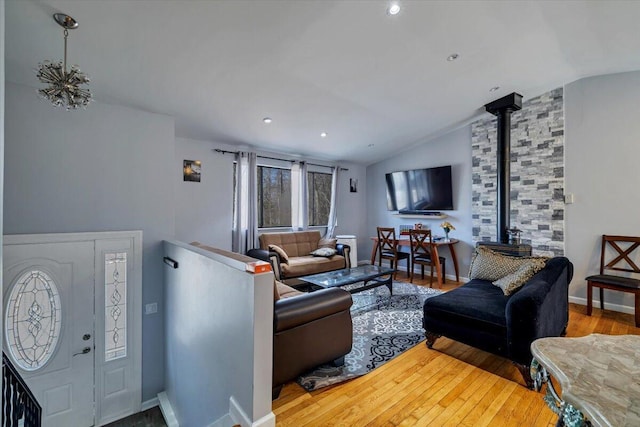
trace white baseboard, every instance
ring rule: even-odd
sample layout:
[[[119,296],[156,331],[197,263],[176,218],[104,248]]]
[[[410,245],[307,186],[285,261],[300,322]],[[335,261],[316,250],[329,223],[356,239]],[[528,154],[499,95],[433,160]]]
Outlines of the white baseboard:
[[[616,311],[628,314],[634,314],[635,312],[634,307],[624,305],[607,303],[605,300],[604,306],[606,310]],[[569,296],[569,302],[577,304],[587,306],[587,299],[581,297]],[[600,303],[599,299],[593,299],[593,308],[600,308]]]
[[[272,412],[257,420],[252,422],[238,403],[232,396],[230,399],[230,407],[229,414],[225,415],[213,423],[208,427],[229,427],[235,424],[239,424],[243,427],[275,427],[275,414]],[[157,403],[160,408],[167,427],[180,427],[168,397],[165,392],[161,392],[156,399],[152,399],[146,402],[152,407],[155,406],[150,403],[157,399]]]
[[[275,427],[276,423],[275,413],[271,412],[270,413],[261,418],[253,423],[251,427]]]
[[[153,398],[146,401],[142,402],[141,407],[141,411],[145,411],[154,407],[159,406],[159,400],[157,396]]]
[[[209,427],[230,427],[237,423],[235,423],[229,414],[227,414],[222,417],[213,423],[208,426]]]
[[[168,397],[165,392],[158,393],[158,398],[159,406],[166,424],[167,424],[167,427],[179,427],[179,424],[172,407]]]
[[[230,398],[230,407],[229,414],[231,418],[232,422],[239,424],[243,427],[275,427],[276,423],[274,422],[276,421],[274,413],[272,412],[257,420],[252,422],[237,401],[236,401],[232,395]]]

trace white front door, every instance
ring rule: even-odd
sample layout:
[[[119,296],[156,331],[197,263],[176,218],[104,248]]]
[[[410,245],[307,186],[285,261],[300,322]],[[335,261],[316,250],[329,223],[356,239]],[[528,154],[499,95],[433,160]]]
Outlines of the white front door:
[[[141,341],[142,231],[137,231],[29,235],[6,235],[3,242],[4,276],[3,288],[4,302],[4,335],[6,352],[42,407],[43,427],[87,427],[106,424],[139,411],[141,404]]]
[[[4,256],[5,345],[11,358],[42,407],[43,427],[88,427],[94,425],[95,410],[94,403],[94,241],[73,242],[4,245]]]

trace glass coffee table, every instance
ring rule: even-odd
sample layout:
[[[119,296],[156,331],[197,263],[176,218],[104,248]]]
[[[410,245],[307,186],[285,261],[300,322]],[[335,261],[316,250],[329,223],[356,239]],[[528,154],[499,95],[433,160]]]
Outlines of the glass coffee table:
[[[387,268],[375,265],[363,265],[353,268],[340,270],[300,277],[301,280],[315,286],[322,288],[341,287],[356,284],[362,282],[362,286],[354,286],[346,289],[352,294],[381,286],[387,286],[392,295],[392,276],[396,269]]]

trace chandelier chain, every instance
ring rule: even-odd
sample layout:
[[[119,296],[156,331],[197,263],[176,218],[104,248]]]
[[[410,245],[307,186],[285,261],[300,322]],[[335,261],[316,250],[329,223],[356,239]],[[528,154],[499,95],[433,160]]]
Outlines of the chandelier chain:
[[[63,65],[63,69],[66,74],[67,66],[67,45],[68,33],[68,29],[65,28],[64,31],[64,50]]]

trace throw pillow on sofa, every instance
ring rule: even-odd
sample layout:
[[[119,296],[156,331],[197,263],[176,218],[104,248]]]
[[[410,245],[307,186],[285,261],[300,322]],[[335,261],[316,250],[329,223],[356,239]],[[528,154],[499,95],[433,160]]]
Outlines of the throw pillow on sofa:
[[[318,248],[329,248],[336,249],[337,239],[333,238],[327,239],[329,238],[321,238],[318,244]]]
[[[520,266],[516,271],[501,278],[493,282],[492,284],[502,289],[503,293],[507,296],[512,294],[520,288],[539,271],[543,269],[546,263],[543,259],[537,259],[535,260],[530,260]]]
[[[498,280],[517,271],[521,267],[530,261],[535,260],[546,262],[548,258],[544,257],[519,257],[504,255],[496,252],[484,246],[479,246],[476,249],[471,262],[469,276],[470,279],[478,279],[487,280],[493,282]]]
[[[275,252],[279,255],[281,262],[288,264],[289,262],[289,258],[286,252],[280,247],[276,245],[270,244],[269,246],[268,244],[268,249]]]
[[[310,255],[312,255],[318,257],[330,257],[334,256],[337,252],[336,249],[331,248],[327,247],[317,248],[316,250],[311,252]]]

